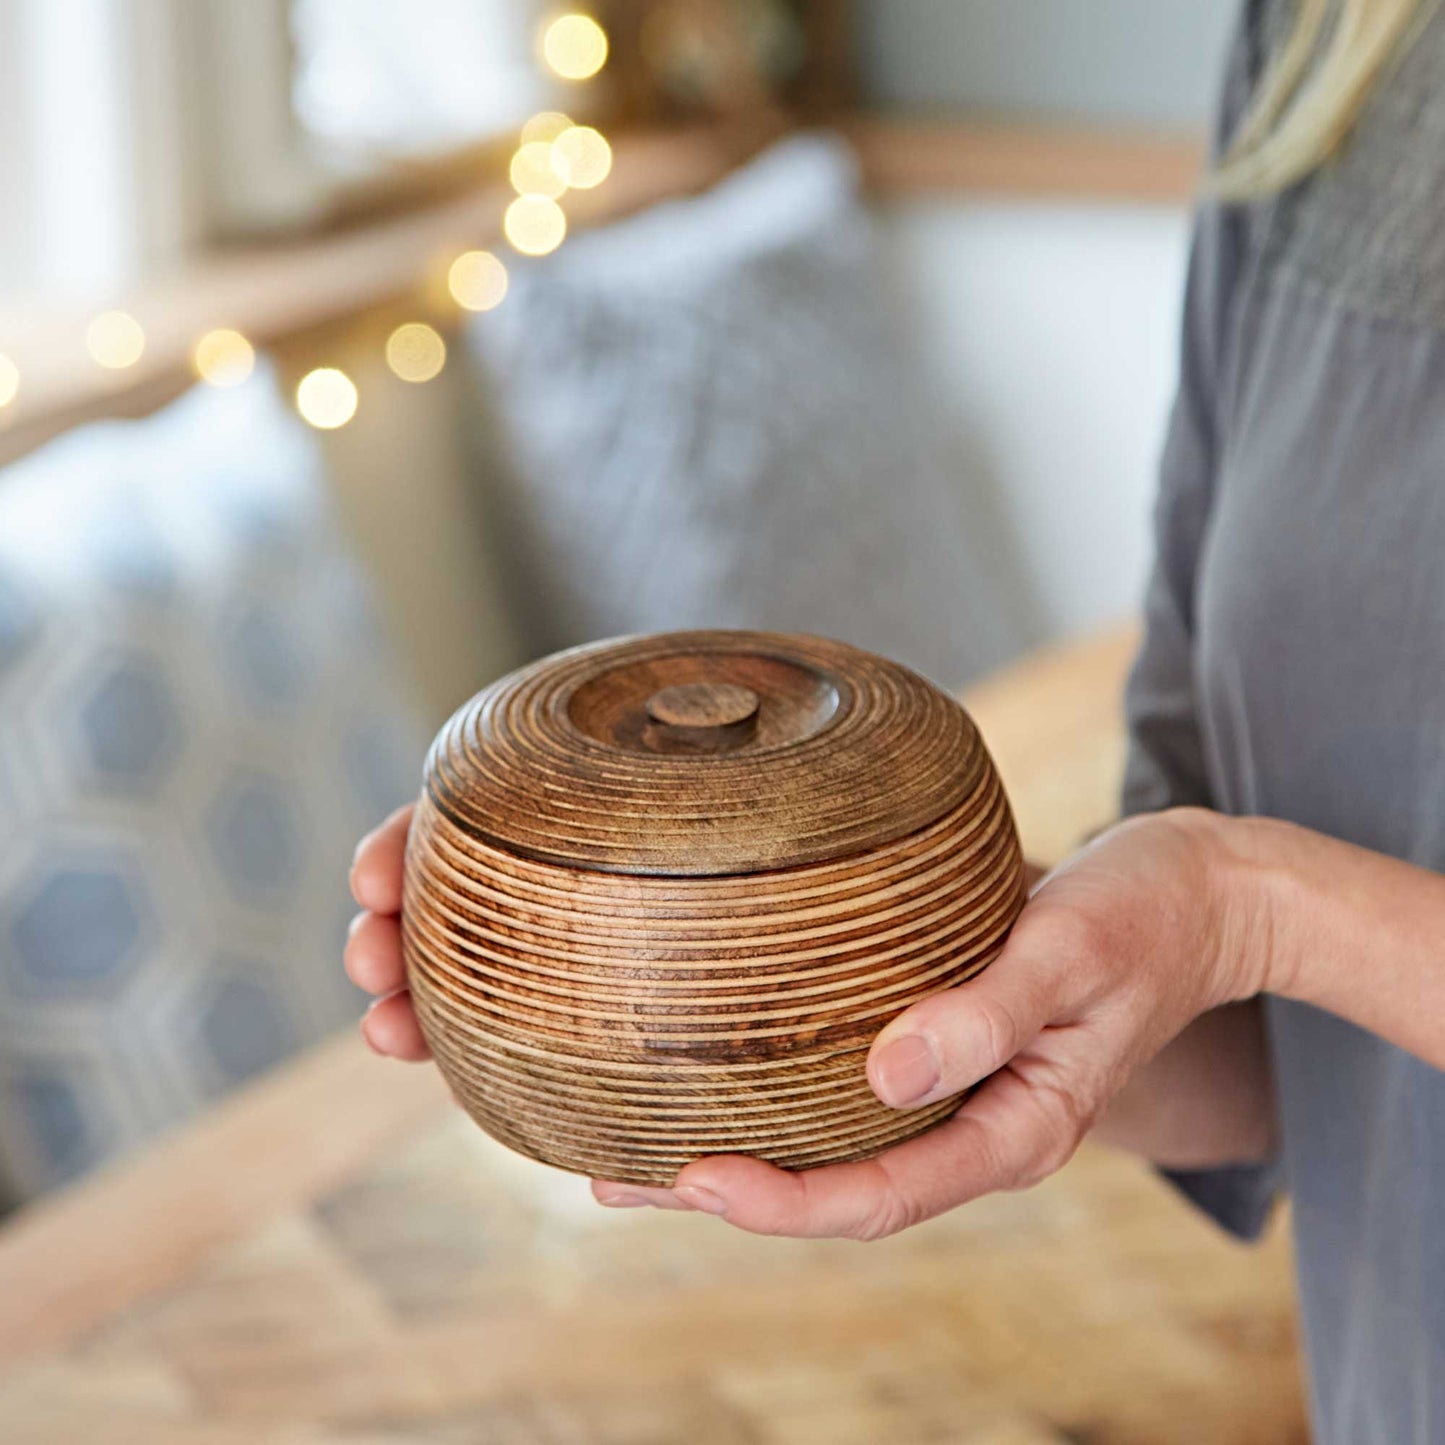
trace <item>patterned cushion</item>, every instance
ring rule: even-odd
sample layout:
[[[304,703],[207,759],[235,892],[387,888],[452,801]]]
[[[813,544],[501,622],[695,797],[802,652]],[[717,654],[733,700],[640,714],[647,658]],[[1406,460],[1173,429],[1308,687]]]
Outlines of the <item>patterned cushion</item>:
[[[469,334],[496,396],[516,467],[502,491],[515,595],[525,599],[532,648],[543,651],[597,636],[687,626],[761,626],[833,635],[887,653],[954,686],[1016,652],[1027,639],[1023,622],[1001,608],[1000,562],[991,519],[969,514],[964,487],[949,464],[947,430],[907,357],[889,292],[887,258],[873,235],[850,152],[838,140],[807,135],[783,142],[702,197],[671,202],[607,228],[577,236],[546,262],[517,267],[506,305],[475,322]]]
[[[344,876],[357,835],[415,790],[423,739],[375,628],[363,581],[332,530],[314,441],[287,411],[268,373],[231,392],[196,389],[147,421],[87,427],[0,473],[0,1197],[23,1198],[145,1138],[359,1013],[361,999],[340,973],[339,952],[350,909]]]

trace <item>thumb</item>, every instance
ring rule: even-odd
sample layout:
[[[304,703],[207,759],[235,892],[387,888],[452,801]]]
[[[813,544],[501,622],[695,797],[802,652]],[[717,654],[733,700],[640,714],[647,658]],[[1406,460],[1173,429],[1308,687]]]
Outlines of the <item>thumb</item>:
[[[918,1107],[960,1093],[1002,1068],[1050,1022],[1055,1002],[1053,988],[1021,958],[1009,959],[1006,952],[988,969],[958,987],[919,1001],[890,1022],[874,1042],[866,1065],[870,1087],[884,1104],[900,1109]]]

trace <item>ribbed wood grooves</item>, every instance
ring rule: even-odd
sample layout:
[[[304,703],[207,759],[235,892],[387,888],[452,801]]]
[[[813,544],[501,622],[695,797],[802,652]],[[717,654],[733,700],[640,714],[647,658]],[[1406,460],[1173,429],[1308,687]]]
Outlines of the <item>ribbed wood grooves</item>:
[[[684,1163],[708,1153],[743,1152],[792,1168],[867,1157],[948,1117],[957,1099],[902,1113],[879,1104],[863,1076],[867,1049],[881,1027],[911,1002],[969,979],[996,955],[1023,902],[1022,861],[1007,801],[981,741],[958,705],[906,670],[835,643],[765,634],[691,633],[580,650],[512,675],[461,711],[434,744],[407,851],[403,937],[410,984],[422,1027],[454,1092],[483,1129],[523,1153],[570,1170],[641,1184],[669,1184]],[[488,717],[534,708],[571,710],[538,752],[566,760],[565,731],[578,718],[598,736],[587,766],[553,767],[546,788],[522,771],[532,734],[512,732],[499,757]],[[750,778],[759,818],[752,837],[768,858],[850,840],[859,845],[792,866],[766,867],[743,853],[744,786]],[[684,729],[697,714],[700,740],[646,732],[659,721]],[[852,718],[840,761],[823,743]],[[877,805],[891,777],[891,795],[870,822],[858,809]],[[562,841],[577,854],[565,864],[548,856]],[[707,808],[721,806],[722,825],[709,837]],[[840,778],[862,786],[852,798],[835,792]],[[719,858],[748,866],[696,872]],[[681,855],[684,871],[652,867]],[[712,647],[724,665],[703,668]],[[752,717],[743,689],[760,699]]]

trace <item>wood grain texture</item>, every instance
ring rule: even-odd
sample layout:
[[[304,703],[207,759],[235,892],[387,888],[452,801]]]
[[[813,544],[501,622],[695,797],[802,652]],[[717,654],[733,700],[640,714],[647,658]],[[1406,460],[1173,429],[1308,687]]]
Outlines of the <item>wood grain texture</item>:
[[[902,667],[838,643],[794,635],[701,631],[588,646],[521,669],[469,702],[437,736],[409,843],[403,924],[408,976],[424,1031],[457,1097],[486,1131],[524,1153],[570,1170],[638,1183],[668,1183],[691,1158],[740,1151],[792,1168],[867,1157],[948,1117],[956,1099],[903,1114],[880,1105],[863,1077],[867,1048],[885,1022],[915,1000],[968,979],[994,958],[1023,902],[1021,855],[1007,800],[978,733],[955,701]],[[650,736],[654,710],[711,724],[755,715],[741,706],[743,691],[756,700],[755,728],[744,739],[681,755]]]

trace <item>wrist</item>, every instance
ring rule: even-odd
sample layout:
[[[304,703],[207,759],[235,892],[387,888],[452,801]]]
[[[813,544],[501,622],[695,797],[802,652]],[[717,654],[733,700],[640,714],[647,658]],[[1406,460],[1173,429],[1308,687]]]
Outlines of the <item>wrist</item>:
[[[1266,818],[1230,816],[1200,809],[1187,809],[1182,819],[1201,841],[1206,857],[1207,897],[1224,1002],[1236,1002],[1263,993],[1290,994],[1298,968],[1292,922],[1298,915],[1298,878],[1292,863],[1295,850],[1291,839],[1299,831],[1291,825]]]
[[[1239,998],[1261,993],[1289,996],[1295,992],[1300,963],[1297,921],[1301,915],[1301,878],[1297,863],[1301,830],[1289,823],[1269,818],[1214,815],[1217,822],[1221,887],[1232,901],[1236,928],[1233,944],[1238,953],[1239,974],[1246,991]]]

